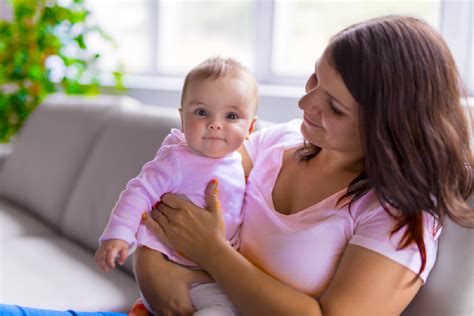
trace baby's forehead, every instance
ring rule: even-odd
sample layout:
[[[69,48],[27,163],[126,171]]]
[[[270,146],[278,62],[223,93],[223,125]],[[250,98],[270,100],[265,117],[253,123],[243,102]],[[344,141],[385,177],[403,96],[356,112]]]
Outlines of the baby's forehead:
[[[196,83],[209,82],[209,83],[222,81],[223,80],[230,80],[228,79],[241,81],[251,86],[255,85],[254,84],[253,76],[244,71],[238,70],[230,70],[224,74],[221,74],[217,76],[209,76],[201,77],[197,76],[195,77],[191,77],[188,84],[191,85]]]

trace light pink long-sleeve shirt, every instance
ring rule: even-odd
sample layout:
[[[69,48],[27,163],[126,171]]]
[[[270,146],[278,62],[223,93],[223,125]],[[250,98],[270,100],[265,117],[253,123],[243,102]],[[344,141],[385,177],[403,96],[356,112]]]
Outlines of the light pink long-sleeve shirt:
[[[418,249],[414,244],[404,249],[398,250],[398,245],[404,229],[391,236],[394,219],[383,209],[374,192],[370,191],[352,205],[350,213],[347,206],[342,208],[335,207],[338,200],[344,193],[346,189],[340,191],[312,206],[297,213],[286,215],[276,211],[273,203],[272,192],[282,165],[283,152],[290,148],[303,145],[303,138],[300,132],[301,120],[297,120],[284,124],[280,124],[254,133],[244,145],[253,163],[253,168],[248,178],[245,200],[243,208],[244,218],[240,234],[241,241],[240,252],[253,263],[282,281],[310,295],[316,295],[326,288],[333,276],[347,244],[354,244],[374,251],[418,273],[421,265],[421,261]],[[424,239],[426,250],[426,266],[420,277],[425,281],[436,260],[438,241],[440,230],[436,231],[437,222],[427,212],[424,216]],[[396,210],[390,209],[396,215]]]
[[[179,255],[159,241],[144,225],[140,224],[142,213],[151,211],[152,207],[159,201],[162,195],[169,192],[183,195],[196,205],[205,207],[205,190],[209,182],[213,179],[218,179],[220,200],[224,216],[226,236],[233,247],[238,248],[239,244],[239,230],[242,219],[241,211],[245,189],[245,177],[241,162],[241,154],[234,152],[220,159],[205,157],[194,151],[187,145],[183,132],[174,128],[165,139],[154,159],[144,165],[139,175],[128,182],[125,189],[121,194],[113,210],[107,226],[99,241],[118,239],[126,241],[130,246],[132,251],[138,246],[143,245],[159,251],[168,256],[170,260],[184,265],[195,266],[195,263]]]

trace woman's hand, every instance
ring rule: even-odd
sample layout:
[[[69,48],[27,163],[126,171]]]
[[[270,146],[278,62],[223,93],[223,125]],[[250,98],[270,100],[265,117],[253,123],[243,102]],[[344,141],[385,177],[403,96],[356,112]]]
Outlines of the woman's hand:
[[[160,240],[180,254],[194,261],[203,266],[206,258],[211,258],[219,250],[222,245],[227,245],[225,234],[224,221],[220,206],[218,194],[218,180],[213,180],[208,185],[206,192],[206,197],[207,209],[203,209],[172,194],[166,194],[162,197],[161,202],[158,206],[158,212],[156,209],[151,212],[151,217],[144,213],[143,222],[147,227],[158,236]]]
[[[166,260],[161,253],[145,247],[139,247],[134,256],[134,272],[141,291],[144,296],[156,315],[168,315],[172,316],[179,315],[192,315],[195,311],[190,298],[189,291],[190,285],[197,282],[202,283],[213,282],[209,275],[203,271],[190,270]]]

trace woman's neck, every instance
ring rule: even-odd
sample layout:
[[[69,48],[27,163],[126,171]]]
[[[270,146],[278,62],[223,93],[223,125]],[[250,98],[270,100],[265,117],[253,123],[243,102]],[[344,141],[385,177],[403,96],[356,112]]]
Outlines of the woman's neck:
[[[364,159],[362,154],[356,153],[348,153],[328,150],[323,148],[313,159],[316,160],[319,165],[323,166],[326,170],[334,172],[348,172],[352,173],[359,174],[364,170]]]

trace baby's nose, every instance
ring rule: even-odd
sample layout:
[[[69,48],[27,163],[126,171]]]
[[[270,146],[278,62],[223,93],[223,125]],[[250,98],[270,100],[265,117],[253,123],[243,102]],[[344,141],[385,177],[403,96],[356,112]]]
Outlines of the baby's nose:
[[[216,121],[213,121],[209,123],[208,128],[211,130],[221,130],[222,128],[222,124],[221,126],[220,122]]]

